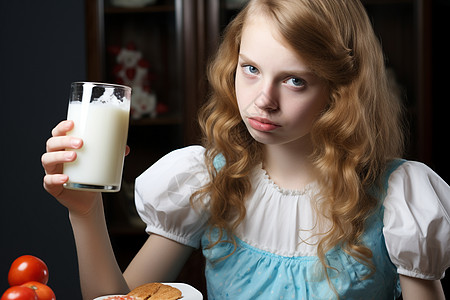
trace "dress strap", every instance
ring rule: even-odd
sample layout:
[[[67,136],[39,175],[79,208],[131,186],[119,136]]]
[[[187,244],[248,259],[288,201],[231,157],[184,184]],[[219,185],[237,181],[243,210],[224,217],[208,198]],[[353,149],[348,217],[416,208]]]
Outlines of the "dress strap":
[[[223,166],[225,166],[226,162],[225,157],[224,158],[223,154],[220,153],[214,157],[213,164],[216,170],[216,171],[220,171]]]
[[[373,196],[378,199],[379,203],[377,210],[378,215],[382,216],[384,213],[384,207],[383,203],[386,196],[389,185],[389,179],[391,175],[397,168],[407,161],[403,159],[393,159],[387,163],[386,168],[382,174],[380,181],[381,187],[377,188],[375,184],[369,189],[369,193]]]
[[[383,181],[384,193],[387,193],[388,186],[388,182],[391,174],[399,167],[404,163],[407,161],[404,159],[395,159],[387,163],[386,169],[383,174]]]

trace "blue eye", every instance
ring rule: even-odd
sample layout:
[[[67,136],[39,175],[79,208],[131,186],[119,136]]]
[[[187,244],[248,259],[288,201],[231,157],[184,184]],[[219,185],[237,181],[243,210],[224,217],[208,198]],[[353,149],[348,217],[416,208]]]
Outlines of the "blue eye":
[[[294,77],[292,77],[285,81],[287,85],[297,88],[302,87],[306,85],[306,82],[302,79]]]
[[[248,74],[255,75],[259,73],[259,70],[255,67],[251,65],[245,65],[244,67],[243,65],[244,72]]]

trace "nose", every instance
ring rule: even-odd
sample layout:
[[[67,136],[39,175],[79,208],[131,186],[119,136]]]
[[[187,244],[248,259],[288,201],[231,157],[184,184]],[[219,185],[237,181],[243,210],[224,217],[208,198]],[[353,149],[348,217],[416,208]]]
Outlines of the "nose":
[[[279,109],[278,97],[276,93],[276,89],[274,88],[272,84],[268,84],[266,85],[265,85],[261,92],[255,100],[254,103],[256,107],[262,110],[267,111],[275,111]]]

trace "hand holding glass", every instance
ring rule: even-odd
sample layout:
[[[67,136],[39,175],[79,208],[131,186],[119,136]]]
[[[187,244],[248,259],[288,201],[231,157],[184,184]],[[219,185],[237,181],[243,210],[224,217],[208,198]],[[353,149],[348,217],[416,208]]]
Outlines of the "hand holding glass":
[[[92,190],[107,192],[116,192],[120,190],[128,130],[131,94],[131,88],[126,86],[101,83],[81,82],[76,82],[71,84],[71,91],[67,119],[74,121],[74,128],[67,135],[83,139],[83,148],[74,150],[78,155],[75,161],[64,164],[64,173],[69,176],[68,182],[64,184],[65,189]]]

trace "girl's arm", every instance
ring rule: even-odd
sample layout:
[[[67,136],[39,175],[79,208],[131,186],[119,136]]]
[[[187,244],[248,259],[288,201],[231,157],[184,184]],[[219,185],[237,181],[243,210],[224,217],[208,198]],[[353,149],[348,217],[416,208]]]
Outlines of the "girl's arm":
[[[79,269],[80,281],[83,299],[92,299],[102,295],[121,294],[125,294],[129,291],[128,286],[116,261],[109,238],[104,215],[101,195],[90,211],[82,215],[71,212],[69,214],[75,240]]]
[[[428,280],[420,279],[402,275],[400,275],[400,282],[402,290],[402,294],[403,300],[445,300],[445,297],[442,286],[439,280]]]
[[[63,163],[76,160],[76,153],[70,150],[80,148],[84,145],[80,139],[67,136],[66,133],[73,128],[73,121],[63,121],[52,130],[52,136],[47,142],[47,150],[42,157],[42,164],[46,174],[43,181],[44,188],[62,204],[68,208],[71,222],[76,243],[81,285],[84,299],[91,300],[97,296],[118,293],[127,293],[132,288],[142,283],[153,281],[173,280],[193,249],[155,235],[151,236],[128,269],[124,277],[116,261],[110,241],[106,225],[101,193],[91,192],[84,192],[64,189],[63,185],[68,179],[67,175],[62,174],[63,170]]]
[[[175,279],[193,249],[157,235],[151,235],[136,256],[123,275],[116,261],[107,231],[102,202],[98,201],[96,206],[88,215],[78,216],[71,214],[71,220],[76,243],[80,276],[83,298],[90,300],[98,296],[112,294],[126,294],[130,290],[144,283],[153,282],[171,281]]]
[[[158,235],[152,233],[143,246],[127,268],[124,273],[127,282],[130,289],[133,289],[138,286],[150,282],[167,282],[174,281],[180,272],[185,263],[190,256],[194,249]]]

